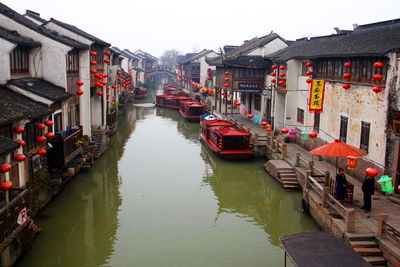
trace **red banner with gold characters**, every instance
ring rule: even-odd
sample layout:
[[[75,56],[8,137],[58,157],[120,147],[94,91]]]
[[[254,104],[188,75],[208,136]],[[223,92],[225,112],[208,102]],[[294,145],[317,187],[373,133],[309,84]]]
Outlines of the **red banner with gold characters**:
[[[319,113],[321,113],[323,110],[324,95],[325,81],[323,80],[313,80],[311,86],[310,90],[309,109],[310,112]]]

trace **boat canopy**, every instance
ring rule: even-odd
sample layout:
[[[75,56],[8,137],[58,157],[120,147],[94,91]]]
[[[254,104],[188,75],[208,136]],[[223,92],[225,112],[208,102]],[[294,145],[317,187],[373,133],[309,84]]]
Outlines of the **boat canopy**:
[[[234,126],[235,124],[228,121],[223,120],[219,120],[218,119],[214,120],[202,120],[202,123],[208,127],[217,126]]]
[[[368,263],[358,254],[332,234],[325,232],[301,232],[299,233],[291,234],[281,237],[280,240],[289,256],[293,261],[297,267],[313,267],[328,266],[355,267],[372,266]]]
[[[216,133],[221,136],[225,137],[230,136],[251,136],[251,134],[247,131],[243,129],[239,129],[234,127],[228,126],[224,126],[226,127],[220,127],[213,129],[215,133]]]

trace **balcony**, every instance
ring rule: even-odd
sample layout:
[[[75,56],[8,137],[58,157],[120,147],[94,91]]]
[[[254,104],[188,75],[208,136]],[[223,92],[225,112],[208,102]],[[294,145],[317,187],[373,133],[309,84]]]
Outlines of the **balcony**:
[[[72,129],[70,135],[65,132],[57,133],[55,138],[50,142],[53,148],[48,149],[47,153],[47,160],[49,168],[63,168],[73,159],[79,154],[83,151],[82,144],[83,135],[82,133],[82,129],[81,127],[77,129]]]
[[[10,194],[10,196],[14,196],[11,201],[7,203],[3,202],[4,206],[0,209],[0,252],[16,237],[18,233],[22,231],[29,222],[30,221],[29,217],[26,217],[26,221],[21,225],[17,223],[20,211],[25,207],[29,208],[28,199],[29,189],[12,189],[4,194]]]

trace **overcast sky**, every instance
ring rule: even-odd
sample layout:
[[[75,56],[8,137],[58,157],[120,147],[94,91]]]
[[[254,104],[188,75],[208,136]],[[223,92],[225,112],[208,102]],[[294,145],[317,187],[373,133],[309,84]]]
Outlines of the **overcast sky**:
[[[247,0],[243,1],[209,0],[194,1],[190,0],[114,0],[110,1],[100,0],[7,0],[2,2],[18,12],[24,14],[26,9],[36,11],[45,19],[54,18],[76,26],[122,49],[127,48],[133,51],[139,49],[146,51],[156,56],[161,56],[164,51],[170,49],[175,49],[183,53],[199,51],[205,48],[216,50],[225,45],[240,45],[244,41],[256,36],[260,37],[274,31],[287,40],[292,40],[303,37],[323,35],[333,33],[333,28],[352,29],[352,24],[366,24],[384,20],[400,18],[400,0],[365,0],[361,1],[341,0],[326,1],[322,0]]]

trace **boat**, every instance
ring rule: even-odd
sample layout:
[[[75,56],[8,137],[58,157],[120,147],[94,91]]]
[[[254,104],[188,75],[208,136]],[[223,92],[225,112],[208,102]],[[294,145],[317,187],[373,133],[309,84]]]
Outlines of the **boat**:
[[[137,99],[143,99],[147,97],[148,95],[147,89],[145,88],[135,87],[134,90],[134,98]]]
[[[176,85],[172,84],[166,84],[163,86],[164,94],[169,95],[167,94],[172,94],[174,92],[179,91],[178,87]]]
[[[175,109],[179,109],[181,106],[181,102],[186,101],[193,100],[192,98],[187,96],[167,95],[157,95],[156,98],[156,105],[162,107],[166,107]]]
[[[182,117],[189,121],[198,121],[200,120],[200,116],[205,114],[207,113],[206,106],[197,101],[191,100],[193,101],[187,101],[181,102],[181,108],[180,106],[179,113],[180,113]]]
[[[244,129],[238,128],[235,124],[225,120],[221,120],[212,115],[210,115],[200,121],[200,138],[205,143],[208,148],[219,156],[226,159],[247,159],[255,155],[252,149],[251,133]]]

